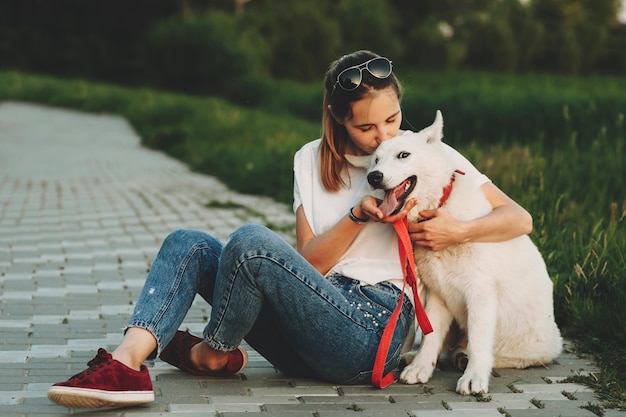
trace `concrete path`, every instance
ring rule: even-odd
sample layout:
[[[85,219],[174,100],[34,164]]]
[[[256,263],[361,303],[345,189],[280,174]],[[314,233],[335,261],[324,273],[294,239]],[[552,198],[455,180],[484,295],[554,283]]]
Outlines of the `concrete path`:
[[[412,386],[396,384],[382,391],[369,386],[338,386],[321,381],[290,378],[277,372],[268,362],[252,351],[250,365],[240,374],[224,380],[189,376],[158,360],[149,364],[157,400],[149,405],[115,410],[68,410],[49,402],[45,394],[50,385],[83,370],[99,347],[113,349],[121,339],[121,328],[125,325],[159,245],[168,233],[180,227],[204,229],[225,240],[231,230],[250,222],[279,226],[281,230],[293,230],[294,219],[289,207],[265,198],[241,195],[231,191],[214,178],[191,173],[184,165],[162,154],[141,147],[139,139],[124,119],[109,115],[97,115],[17,103],[1,103],[0,116],[0,415],[20,416],[82,414],[93,416],[218,416],[231,417],[247,415],[300,416],[464,416],[595,416],[580,406],[598,402],[586,386],[558,382],[565,377],[598,370],[590,360],[565,351],[551,366],[526,370],[496,370],[493,375],[490,394],[482,398],[458,396],[454,391],[459,372],[438,370],[429,384]],[[211,308],[198,298],[187,317],[184,326],[200,334]],[[293,232],[282,232],[287,241],[294,243]]]

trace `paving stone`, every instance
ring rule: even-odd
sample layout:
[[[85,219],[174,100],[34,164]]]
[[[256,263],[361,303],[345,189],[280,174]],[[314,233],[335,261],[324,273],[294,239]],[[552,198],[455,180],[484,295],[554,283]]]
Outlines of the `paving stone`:
[[[578,392],[586,392],[591,391],[591,389],[583,385],[572,383],[559,383],[557,384],[515,384],[515,387],[525,393],[560,393],[564,391],[575,393]]]
[[[287,411],[283,412],[279,411],[273,411],[271,414],[272,417],[310,417],[321,416],[318,414],[314,414],[308,411],[295,411]],[[219,417],[250,417],[251,412],[232,412],[226,411],[228,412],[221,412]],[[259,415],[264,417],[267,413]],[[393,415],[388,417],[394,417]]]
[[[303,403],[310,404],[324,404],[328,403],[347,404],[377,403],[381,403],[388,404],[395,403],[389,396],[341,396],[337,397],[333,396],[325,396],[307,395],[299,397]]]
[[[597,417],[595,414],[587,410],[581,409],[569,409],[564,410],[560,409],[553,410],[547,409],[536,409],[517,410],[511,410],[505,409],[510,417]]]
[[[374,410],[372,411],[368,410],[355,412],[336,411],[328,411],[324,410],[315,414],[315,416],[324,417],[340,417],[352,416],[356,415],[360,417],[403,417],[412,416],[409,412],[401,410],[395,411],[390,410],[380,411]]]
[[[624,417],[625,413],[624,410],[605,409],[603,417]]]
[[[20,391],[24,388],[23,387],[24,384],[17,381],[8,382],[4,382],[4,378],[0,378],[0,392],[7,391]]]
[[[243,403],[248,404],[263,404],[267,403],[276,404],[300,404],[301,400],[298,398],[290,395],[282,396],[269,396],[267,397],[255,395],[245,395],[243,396],[227,395],[218,396],[214,395],[208,398],[210,404],[239,404]]]
[[[459,410],[455,411],[445,410],[411,410],[410,412],[412,417],[502,417],[502,414],[497,410],[491,409],[486,410]]]

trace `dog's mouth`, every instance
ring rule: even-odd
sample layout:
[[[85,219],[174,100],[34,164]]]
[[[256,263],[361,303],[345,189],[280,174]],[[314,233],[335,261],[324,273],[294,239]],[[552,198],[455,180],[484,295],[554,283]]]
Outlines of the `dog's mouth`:
[[[411,176],[393,189],[386,190],[384,199],[378,208],[383,212],[384,216],[390,216],[398,213],[404,205],[408,196],[415,188],[417,180],[417,176]]]

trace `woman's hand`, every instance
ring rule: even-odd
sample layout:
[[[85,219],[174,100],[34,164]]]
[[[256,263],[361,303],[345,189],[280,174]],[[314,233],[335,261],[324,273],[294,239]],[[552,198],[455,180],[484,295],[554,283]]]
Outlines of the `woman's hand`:
[[[419,213],[420,217],[426,219],[418,223],[409,224],[409,235],[414,246],[427,248],[436,251],[441,250],[453,245],[465,242],[467,223],[452,217],[443,207],[435,210],[424,210]]]
[[[528,212],[490,182],[482,185],[481,190],[494,209],[487,214],[476,219],[465,221],[459,220],[451,216],[444,207],[433,210],[424,210],[419,213],[420,217],[427,219],[416,224],[409,225],[410,237],[415,247],[425,247],[436,251],[444,249],[452,245],[468,242],[498,242],[512,239],[525,234],[529,234],[532,230],[532,217]]]
[[[314,234],[306,218],[303,207],[299,206],[296,211],[296,235],[298,252],[322,274],[326,274],[336,263],[349,247],[365,225],[365,223],[355,222],[346,214],[332,227],[319,235]],[[394,216],[384,217],[378,206],[381,202],[372,196],[365,196],[352,209],[352,215],[360,219],[368,219],[381,222],[392,223],[406,216],[409,210],[415,206],[416,201],[408,201],[403,210]]]
[[[353,212],[356,217],[363,218],[368,218],[377,222],[388,223],[392,223],[405,217],[406,217],[409,212],[417,203],[417,199],[411,199],[407,201],[401,211],[394,215],[390,216],[384,216],[383,212],[379,208],[381,201],[370,195],[363,197],[359,204],[356,205]]]

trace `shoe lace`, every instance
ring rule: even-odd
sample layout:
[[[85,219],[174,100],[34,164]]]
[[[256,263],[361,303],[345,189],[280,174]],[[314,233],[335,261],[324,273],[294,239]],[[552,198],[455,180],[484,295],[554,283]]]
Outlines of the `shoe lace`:
[[[77,374],[71,377],[70,379],[78,378],[82,379],[96,372],[101,368],[110,363],[112,359],[112,355],[108,353],[104,348],[100,348],[97,353],[95,357],[87,363],[88,369]]]

